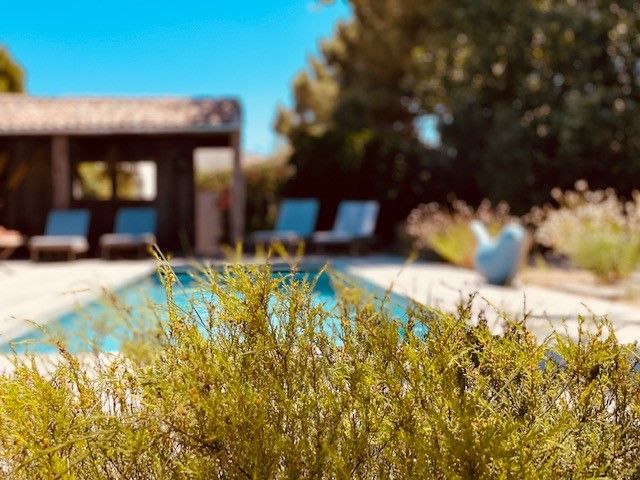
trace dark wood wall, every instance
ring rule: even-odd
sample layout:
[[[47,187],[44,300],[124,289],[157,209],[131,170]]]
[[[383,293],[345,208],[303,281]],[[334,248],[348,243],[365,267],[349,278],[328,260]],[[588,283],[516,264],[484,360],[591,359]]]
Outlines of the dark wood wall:
[[[229,135],[225,134],[215,135],[130,135],[69,137],[70,172],[74,175],[77,164],[84,161],[129,161],[154,160],[157,166],[157,198],[149,202],[142,201],[74,199],[72,195],[70,208],[89,208],[92,216],[89,240],[94,249],[101,234],[111,232],[117,209],[124,206],[149,205],[158,209],[158,242],[163,251],[190,253],[194,243],[194,175],[193,152],[196,147],[224,147],[230,145]],[[21,165],[28,165],[28,175],[15,190],[7,191],[3,188],[4,182],[0,182],[0,224],[12,228],[16,228],[28,235],[42,234],[47,214],[52,206],[51,165],[51,137],[0,138],[0,164],[3,156],[8,159],[5,169],[11,170]]]
[[[47,137],[14,137],[10,138],[0,138],[0,224],[8,228],[15,228],[30,236],[43,232],[47,213],[50,209],[52,204],[51,165],[50,155],[51,149],[51,140]]]
[[[157,166],[157,198],[151,202],[122,200],[115,198],[109,201],[72,199],[72,206],[78,208],[89,208],[92,213],[92,224],[89,241],[95,246],[101,234],[112,231],[115,216],[117,209],[126,206],[150,205],[158,210],[158,225],[157,236],[160,247],[167,252],[182,252],[189,253],[194,244],[194,175],[193,152],[198,146],[226,146],[228,142],[226,136],[205,137],[183,136],[105,136],[100,137],[78,137],[70,139],[70,157],[73,173],[77,164],[84,161],[130,161],[153,160]]]

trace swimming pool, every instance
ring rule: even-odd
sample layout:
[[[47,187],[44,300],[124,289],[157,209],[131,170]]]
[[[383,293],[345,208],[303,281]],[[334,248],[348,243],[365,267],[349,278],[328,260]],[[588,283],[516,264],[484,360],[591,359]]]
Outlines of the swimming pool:
[[[154,273],[101,298],[61,315],[42,328],[35,328],[29,332],[0,346],[0,353],[54,353],[58,348],[51,343],[52,338],[60,338],[70,352],[91,351],[95,346],[101,351],[121,351],[123,344],[151,334],[165,320],[167,295],[158,275]],[[205,315],[204,306],[208,302],[193,302],[194,296],[203,296],[202,289],[197,288],[202,276],[187,269],[175,271],[178,280],[174,289],[175,303],[178,308],[185,310],[195,309],[198,314]],[[325,272],[319,274],[317,270],[308,270],[292,275],[288,272],[274,272],[273,276],[284,276],[311,281],[316,280],[312,298],[314,303],[323,305],[326,310],[330,312],[336,307],[337,301],[336,293],[330,275]],[[404,297],[394,294],[387,294],[380,289],[366,282],[348,276],[349,283],[361,287],[373,295],[380,302],[386,297],[385,306],[395,316],[402,318],[406,313],[406,309],[410,302]]]

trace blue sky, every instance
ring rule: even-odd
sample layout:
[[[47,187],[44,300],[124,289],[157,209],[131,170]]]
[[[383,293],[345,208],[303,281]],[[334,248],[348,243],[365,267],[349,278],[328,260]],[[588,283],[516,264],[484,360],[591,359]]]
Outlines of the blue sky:
[[[275,147],[276,138],[271,129],[277,103],[291,103],[290,84],[297,71],[306,66],[307,55],[317,52],[318,42],[331,34],[337,20],[349,18],[349,8],[343,0],[337,0],[333,6],[320,7],[312,0],[253,0],[165,1],[161,0],[41,1],[19,0],[3,4],[0,19],[0,44],[5,45],[27,73],[27,92],[40,95],[78,94],[149,95],[153,94],[239,96],[245,109],[244,147],[248,152],[268,153]]]

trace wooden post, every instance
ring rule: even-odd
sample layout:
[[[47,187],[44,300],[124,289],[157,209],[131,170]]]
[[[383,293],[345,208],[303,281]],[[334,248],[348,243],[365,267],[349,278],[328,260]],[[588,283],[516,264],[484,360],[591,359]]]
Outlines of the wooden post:
[[[231,138],[230,145],[233,150],[233,171],[231,188],[230,223],[232,241],[236,244],[243,241],[245,225],[246,188],[241,158],[241,151],[240,132],[237,131],[231,134]]]
[[[195,250],[197,254],[209,256],[218,255],[220,248],[219,244],[225,228],[222,221],[224,217],[218,206],[219,198],[220,193],[209,191],[196,189],[195,194]]]
[[[57,209],[64,209],[70,207],[71,181],[71,170],[69,156],[69,150],[68,137],[64,136],[53,136],[51,145],[52,173],[53,207]]]

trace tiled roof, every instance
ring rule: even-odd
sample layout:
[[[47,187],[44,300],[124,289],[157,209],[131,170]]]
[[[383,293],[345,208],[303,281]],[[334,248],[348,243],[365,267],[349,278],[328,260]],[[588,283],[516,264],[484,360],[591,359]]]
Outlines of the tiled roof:
[[[208,132],[238,130],[241,115],[239,102],[231,99],[159,97],[154,98],[102,97],[37,97],[20,94],[0,94],[0,136],[15,135],[86,134],[147,133],[185,133]]]

